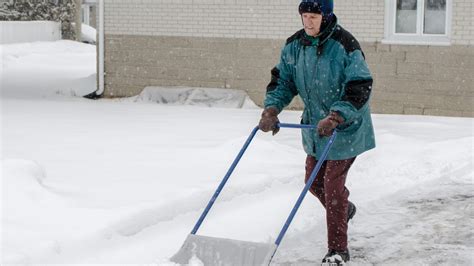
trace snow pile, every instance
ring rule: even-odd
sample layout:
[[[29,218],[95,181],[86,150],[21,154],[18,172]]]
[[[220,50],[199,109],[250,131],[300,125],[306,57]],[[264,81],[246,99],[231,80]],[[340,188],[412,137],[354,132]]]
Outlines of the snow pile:
[[[179,105],[187,105],[213,107],[226,108],[258,108],[244,91],[240,90],[230,89],[204,88],[182,87],[161,87],[151,86],[146,88],[137,96],[129,98],[136,102],[151,102],[160,104]]]
[[[82,24],[81,29],[81,37],[82,41],[88,43],[92,44],[96,44],[97,33],[96,29],[86,24]]]
[[[31,161],[23,160],[6,160],[2,166],[4,171],[9,173],[12,175],[6,175],[2,180],[5,190],[5,194],[8,199],[12,199],[12,201],[19,205],[25,205],[34,203],[37,199],[44,199],[45,189],[43,186],[43,181],[45,178],[45,174],[43,169],[38,164]]]
[[[15,44],[5,44],[0,46],[0,52],[2,60],[2,71],[0,71],[0,77],[2,88],[2,97],[26,98],[39,98],[50,97],[55,95],[78,96],[84,96],[96,90],[96,46],[73,41],[62,40],[54,42],[39,42]]]
[[[7,217],[7,224],[2,220],[3,239],[20,239],[27,237],[28,241],[34,241],[39,244],[38,248],[50,245],[47,240],[45,241],[42,237],[49,225],[42,223],[41,217],[46,214],[55,215],[47,209],[57,211],[61,200],[57,197],[49,192],[44,184],[46,176],[43,168],[35,162],[26,160],[16,159],[8,159],[2,161],[2,211]],[[25,257],[19,251],[28,252],[22,243],[18,241],[2,247],[3,256],[4,261],[9,261],[26,262]],[[22,231],[21,224],[25,221],[29,221],[33,222],[38,226],[43,226],[42,231],[30,230],[32,231]],[[15,213],[15,215],[7,215],[11,213]]]

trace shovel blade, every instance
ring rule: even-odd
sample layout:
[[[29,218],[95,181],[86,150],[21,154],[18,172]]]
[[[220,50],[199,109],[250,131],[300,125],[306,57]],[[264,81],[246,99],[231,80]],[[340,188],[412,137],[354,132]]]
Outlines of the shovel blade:
[[[219,238],[189,234],[180,250],[170,259],[173,262],[181,264],[188,264],[190,259],[194,256],[198,259],[205,265],[228,266],[255,265],[269,265],[272,257],[276,250],[277,245],[273,243],[261,243]]]

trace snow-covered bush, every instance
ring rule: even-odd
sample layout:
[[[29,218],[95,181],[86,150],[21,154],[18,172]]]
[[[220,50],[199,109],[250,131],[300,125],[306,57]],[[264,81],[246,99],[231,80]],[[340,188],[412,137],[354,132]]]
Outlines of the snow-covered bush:
[[[74,22],[75,10],[75,1],[73,0],[15,0],[3,3],[0,7],[0,20],[9,21],[21,21],[44,20],[61,22],[62,35],[64,39],[74,39],[75,33],[72,23]]]

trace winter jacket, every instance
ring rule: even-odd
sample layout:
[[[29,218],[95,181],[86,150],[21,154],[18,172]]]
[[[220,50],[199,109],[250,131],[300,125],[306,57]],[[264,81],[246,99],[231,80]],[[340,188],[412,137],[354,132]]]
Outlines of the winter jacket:
[[[337,24],[337,19],[335,15],[333,20],[318,37],[307,36],[302,29],[289,38],[282,50],[279,64],[272,71],[272,80],[268,86],[264,104],[265,108],[275,107],[280,111],[289,104],[295,96],[299,95],[304,103],[304,108],[301,123],[315,125],[332,111],[336,111],[344,118],[344,122],[337,127],[338,135],[328,155],[327,160],[341,160],[351,158],[375,147],[374,133],[368,104],[372,88],[372,78],[359,43],[350,33]],[[329,138],[319,136],[316,130],[302,129],[304,152],[319,159]]]

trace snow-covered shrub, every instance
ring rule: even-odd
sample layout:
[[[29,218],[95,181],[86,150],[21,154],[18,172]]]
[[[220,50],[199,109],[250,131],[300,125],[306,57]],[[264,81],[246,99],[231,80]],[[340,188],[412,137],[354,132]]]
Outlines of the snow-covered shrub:
[[[75,17],[75,0],[14,0],[12,1],[6,2],[0,5],[0,20],[7,21],[21,21],[44,20],[61,22],[62,35],[64,39],[74,39],[75,35],[73,24]]]

